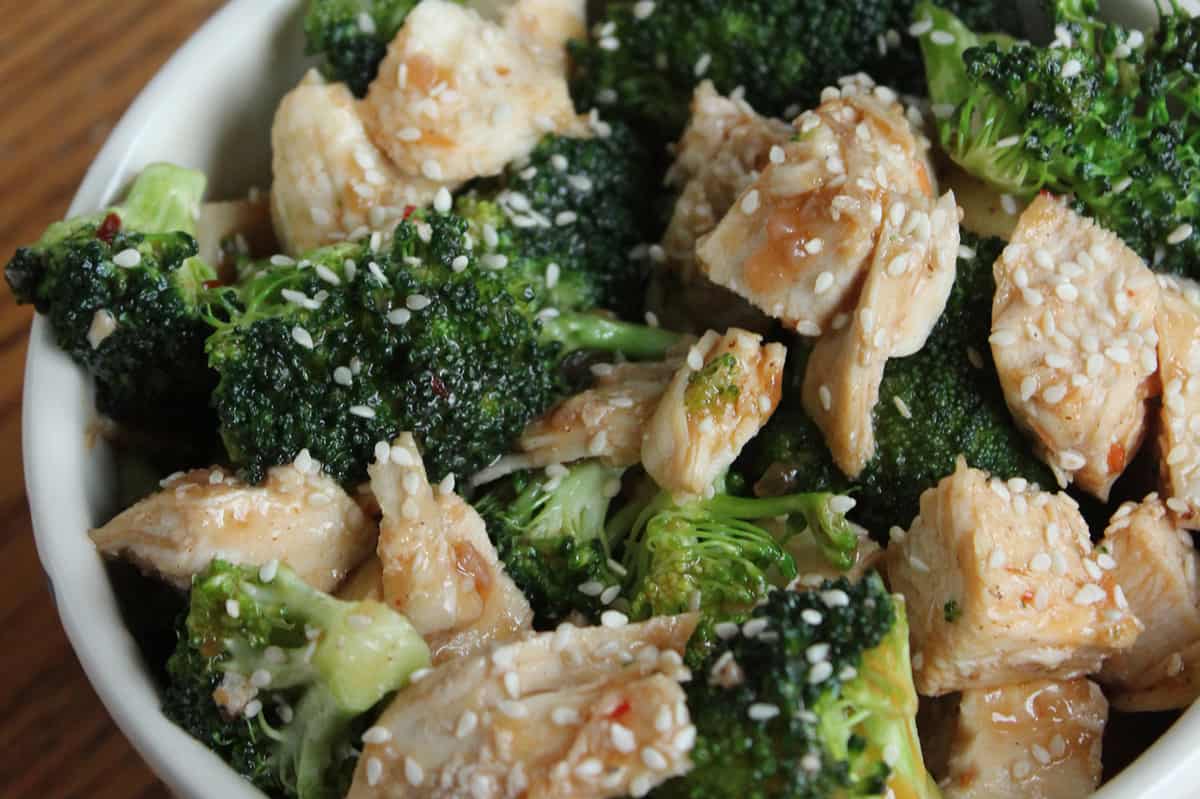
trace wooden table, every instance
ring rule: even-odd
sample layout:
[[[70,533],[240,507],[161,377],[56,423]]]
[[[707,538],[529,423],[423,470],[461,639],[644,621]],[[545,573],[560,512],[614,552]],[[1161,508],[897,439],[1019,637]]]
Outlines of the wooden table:
[[[130,101],[180,43],[222,3],[213,0],[0,0],[0,262],[6,263],[18,245],[35,240],[48,223],[62,216],[88,165]],[[23,371],[31,309],[17,306],[6,285],[0,291],[0,517],[6,521],[0,531],[0,796],[9,799],[85,797],[92,799],[160,798],[169,796],[114,725],[88,683],[63,633],[36,557],[21,468],[20,415]]]

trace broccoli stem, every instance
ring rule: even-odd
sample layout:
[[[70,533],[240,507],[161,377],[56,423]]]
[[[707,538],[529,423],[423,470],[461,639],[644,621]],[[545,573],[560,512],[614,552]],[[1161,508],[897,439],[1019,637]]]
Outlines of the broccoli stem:
[[[147,166],[133,184],[123,204],[116,211],[122,216],[123,226],[146,233],[184,232],[194,236],[200,203],[206,188],[206,176],[201,172],[166,163],[158,163]]]
[[[542,320],[542,338],[547,341],[561,343],[566,352],[584,349],[614,352],[620,352],[632,358],[645,359],[661,358],[682,339],[680,334],[654,327],[618,321],[587,313],[562,313],[557,316]]]
[[[827,560],[842,572],[853,566],[859,538],[842,513],[833,510],[832,503],[836,495],[824,492],[810,492],[773,497],[750,498],[721,494],[711,498],[709,506],[715,514],[746,520],[789,516],[789,532],[811,531]],[[791,517],[798,513],[804,517],[804,527],[792,527]]]

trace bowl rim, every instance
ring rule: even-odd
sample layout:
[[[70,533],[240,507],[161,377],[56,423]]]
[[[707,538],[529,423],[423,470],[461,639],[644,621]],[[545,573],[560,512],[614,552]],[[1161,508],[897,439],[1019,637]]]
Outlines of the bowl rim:
[[[38,313],[32,323],[25,367],[22,406],[22,443],[26,489],[36,547],[60,619],[74,653],[106,709],[135,750],[172,792],[187,799],[201,799],[215,795],[250,798],[263,796],[213,753],[162,715],[156,691],[147,696],[128,691],[128,675],[112,665],[146,671],[131,634],[116,613],[114,595],[103,569],[99,581],[77,568],[77,557],[99,558],[86,535],[73,538],[54,534],[62,500],[55,490],[57,463],[41,455],[53,423],[42,400],[47,390],[45,364],[67,358],[56,348],[46,319]],[[257,12],[268,16],[294,0],[230,0],[210,17],[168,59],[123,114],[88,169],[67,211],[68,216],[91,211],[109,201],[121,186],[143,134],[156,123],[156,103],[161,94],[184,83],[191,70],[208,67],[210,53],[222,48],[223,31]],[[1141,796],[1182,797],[1194,792],[1187,778],[1200,776],[1200,702],[1191,707],[1140,756],[1098,790],[1096,799],[1133,799]],[[96,627],[97,614],[110,625]],[[57,590],[70,580],[73,587],[70,591]]]

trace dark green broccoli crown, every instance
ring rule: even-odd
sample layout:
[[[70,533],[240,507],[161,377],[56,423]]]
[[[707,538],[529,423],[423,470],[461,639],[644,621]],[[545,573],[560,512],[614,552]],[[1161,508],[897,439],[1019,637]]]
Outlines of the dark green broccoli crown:
[[[899,610],[876,574],[853,584],[844,579],[824,583],[819,590],[799,592],[774,589],[752,613],[740,632],[717,644],[703,665],[703,670],[687,686],[688,704],[698,735],[691,756],[695,767],[688,774],[665,785],[654,795],[682,799],[715,799],[734,796],[751,799],[815,799],[883,796],[890,769],[859,733],[862,716],[873,712],[846,698],[845,686],[860,680],[864,654],[880,645],[897,624]]]
[[[667,141],[676,137],[685,124],[693,86],[709,78],[723,94],[744,86],[746,99],[760,112],[779,116],[788,108],[815,106],[822,88],[859,69],[877,52],[876,36],[887,31],[891,0],[869,0],[851,5],[835,0],[746,0],[734,4],[720,0],[686,0],[656,4],[649,17],[638,19],[635,10],[640,4],[628,1],[607,3],[607,16],[595,25],[588,42],[572,42],[570,50],[578,68],[572,94],[582,111],[595,107],[622,113]]]
[[[797,404],[772,417],[747,460],[753,475],[766,474],[761,487],[773,493],[786,490],[855,490],[857,520],[878,536],[894,525],[907,527],[917,513],[920,494],[953,471],[957,455],[963,455],[971,465],[1005,479],[1020,476],[1042,485],[1053,485],[1052,476],[1034,456],[1028,442],[1017,429],[1006,406],[991,357],[988,340],[994,284],[991,268],[1004,243],[997,239],[980,239],[964,231],[963,242],[971,256],[958,259],[956,280],[944,312],[921,351],[908,357],[887,362],[874,417],[877,453],[853,484],[835,468],[818,428]],[[801,381],[806,358],[800,345],[791,347],[789,379]],[[784,395],[799,396],[798,386]]]
[[[469,218],[478,232],[486,222],[496,231],[498,242],[494,250],[509,260],[504,272],[515,293],[531,292],[540,306],[566,311],[606,308],[631,318],[640,314],[645,275],[639,261],[628,257],[629,250],[658,232],[648,227],[656,183],[647,151],[626,125],[615,122],[602,129],[605,134],[583,139],[548,134],[527,158],[509,166],[500,178],[482,182],[459,200],[458,211]]]
[[[842,514],[832,511],[833,494],[803,494],[766,498],[736,497],[720,491],[711,497],[678,503],[662,491],[640,509],[626,533],[615,516],[610,529],[610,537],[624,540],[624,563],[628,573],[624,594],[630,603],[630,615],[634,620],[698,610],[702,613],[701,624],[689,643],[689,661],[694,663],[703,658],[716,638],[718,624],[741,621],[774,585],[785,584],[797,575],[795,559],[783,545],[788,537],[808,530],[841,569],[852,563],[858,539]],[[788,517],[788,523],[775,534],[766,528],[758,520]]]
[[[905,32],[912,18],[913,0],[863,0],[851,4],[840,0],[677,0],[657,3],[648,17],[638,18],[636,10],[646,5],[625,0],[607,3],[607,15],[595,24],[588,42],[572,42],[569,48],[577,66],[572,92],[578,108],[623,114],[664,141],[676,138],[686,123],[692,88],[707,78],[725,95],[742,86],[747,100],[761,113],[778,116],[817,105],[822,89],[844,76],[863,70],[899,89],[921,92],[920,59],[912,39]],[[971,12],[973,19],[1016,31],[1020,21],[1015,5],[1004,0],[963,0],[954,4]]]
[[[481,267],[475,253],[467,248],[465,221],[449,214],[401,222],[390,250],[373,254],[366,245],[345,245],[317,252],[297,264],[268,267],[240,292],[243,311],[209,340],[209,358],[221,378],[213,397],[228,451],[250,480],[260,480],[268,466],[290,462],[304,447],[340,482],[362,480],[376,442],[410,430],[419,438],[431,479],[472,473],[502,454],[527,421],[547,406],[558,387],[556,345],[539,343],[538,323],[508,294],[500,278]]]
[[[622,470],[591,461],[584,461],[570,467],[566,476],[539,478],[526,473],[517,474],[491,489],[476,505],[509,575],[530,601],[538,628],[549,628],[576,612],[593,621],[615,597],[605,590],[621,584],[624,569],[614,561],[604,526],[610,502],[619,487]]]
[[[228,718],[213,701],[213,692],[221,683],[224,674],[219,667],[222,656],[201,648],[200,643],[188,633],[185,616],[180,619],[179,644],[167,663],[167,680],[162,697],[164,715],[222,758],[240,775],[271,796],[281,795],[285,791],[273,762],[274,741],[258,719]],[[279,706],[272,703],[263,707],[264,721],[272,728],[280,724]]]
[[[140,429],[175,431],[204,428],[210,416],[206,405],[215,378],[205,364],[202,345],[210,329],[202,318],[203,284],[217,275],[197,257],[196,241],[186,232],[144,233],[124,227],[117,212],[100,217],[59,223],[37,244],[19,249],[6,269],[6,276],[19,302],[30,302],[49,318],[59,346],[96,378],[96,408],[106,415]],[[116,255],[123,262],[136,264],[122,267],[113,262]]]
[[[955,109],[939,122],[939,135],[950,156],[969,171],[1005,191],[1027,197],[1043,189],[1074,196],[1076,208],[1113,231],[1157,269],[1192,276],[1200,275],[1200,236],[1190,235],[1177,242],[1173,234],[1200,218],[1199,98],[1200,23],[1168,6],[1155,38],[1142,44],[1142,34],[1099,21],[1094,2],[1061,2],[1052,7],[1058,26],[1058,40],[1052,48],[1008,41],[983,41],[962,28],[958,45],[940,48],[926,40],[923,45],[933,101]],[[959,24],[945,15],[947,25]]]
[[[310,0],[304,22],[307,54],[322,57],[322,72],[331,80],[345,82],[356,96],[363,97],[378,71],[379,64],[385,56],[389,44],[399,30],[410,10],[417,4],[417,0]]]

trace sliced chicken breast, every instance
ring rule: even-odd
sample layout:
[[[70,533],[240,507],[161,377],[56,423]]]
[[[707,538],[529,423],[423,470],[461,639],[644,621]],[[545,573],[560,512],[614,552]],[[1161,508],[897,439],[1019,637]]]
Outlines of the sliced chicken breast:
[[[511,33],[472,10],[447,0],[422,0],[406,17],[362,103],[362,112],[367,132],[402,174],[420,176],[435,183],[458,183],[475,177],[498,174],[505,165],[529,153],[544,133],[573,131],[586,135],[588,127],[577,119],[560,66],[544,63]]]
[[[780,399],[786,348],[778,343],[763,344],[761,336],[735,328],[722,335],[710,330],[689,350],[685,363],[679,368],[645,428],[641,446],[641,460],[648,474],[663,488],[681,495],[703,495],[712,491],[714,481],[726,471],[744,447],[772,415]]]
[[[898,225],[891,215],[883,221],[879,242],[867,268],[865,283],[852,313],[834,318],[831,331],[821,336],[809,357],[802,389],[805,410],[820,428],[838,467],[850,477],[857,477],[875,454],[873,415],[887,359],[914,354],[923,346],[944,308],[955,278],[959,235],[956,206],[952,192],[941,198],[923,226],[910,230],[902,219]]]
[[[712,231],[698,242],[696,253],[702,270],[715,282],[730,289],[801,334],[815,336],[830,328],[837,314],[851,311],[863,284],[866,270],[881,240],[885,216],[904,235],[929,240],[935,192],[926,144],[908,122],[893,92],[862,80],[849,85],[794,121],[799,135],[780,149]],[[926,264],[913,252],[906,267],[919,270]]]
[[[423,177],[419,170],[407,174],[397,169],[370,139],[360,117],[358,103],[343,83],[326,83],[316,70],[310,70],[302,82],[281,101],[272,126],[273,176],[271,210],[277,236],[285,251],[295,256],[312,249],[379,230],[390,232],[404,215],[406,206],[423,206],[431,203],[442,181]]]
[[[645,795],[653,787],[687,770],[695,736],[679,681],[691,678],[680,657],[696,622],[695,616],[661,617],[636,625],[577,628],[565,623],[555,631],[442,666],[397,695],[368,734],[348,799],[595,799]]]
[[[1120,584],[1129,607],[1146,627],[1133,647],[1109,657],[1098,679],[1113,692],[1114,704],[1127,705],[1119,699],[1124,694],[1135,695],[1177,676],[1184,668],[1183,653],[1200,643],[1200,587],[1197,576],[1200,559],[1189,534],[1177,527],[1164,502],[1153,493],[1140,503],[1125,503],[1117,511],[1105,532],[1098,561]],[[1196,696],[1176,693],[1182,707],[1189,705]]]
[[[970,467],[961,458],[955,472],[921,495],[919,515],[906,535],[894,536],[885,558],[891,587],[906,597],[911,634],[915,684],[922,695],[939,695],[957,690],[990,688],[1036,679],[1069,679],[1098,671],[1104,658],[1133,647],[1142,626],[1127,605],[1114,574],[1100,566],[1101,554],[1093,550],[1088,528],[1073,499],[1064,494],[1046,493],[1018,478],[1004,482]]]
[[[303,469],[291,465],[272,468],[261,486],[248,485],[219,467],[181,472],[162,481],[162,490],[136,503],[90,534],[97,549],[107,556],[122,557],[184,590],[215,558],[247,565],[264,565],[272,561],[286,563],[304,580],[319,590],[331,593],[354,568],[369,556],[376,542],[376,527],[337,483],[314,468]]]
[[[945,799],[1083,799],[1093,793],[1100,783],[1102,739],[1108,715],[1108,704],[1099,687],[1085,678],[1063,681],[1036,681],[995,688],[964,689],[956,716],[948,717],[954,727],[950,743],[949,774],[940,784]]]
[[[1200,286],[1188,280],[1171,276],[1158,276],[1161,300],[1156,317],[1156,329],[1158,338],[1159,377],[1163,393],[1158,429],[1162,486],[1167,505],[1180,525],[1189,529],[1200,529]]]
[[[1156,395],[1158,282],[1140,258],[1115,236],[1048,195],[1041,195],[1024,211],[1011,242],[993,268],[997,286],[993,306],[991,347],[1007,404],[1018,423],[1032,435],[1038,453],[1056,473],[1063,487],[1072,482],[1103,500],[1139,448],[1145,436],[1149,397]]]
[[[413,437],[404,433],[389,447],[383,442],[377,448],[375,461],[368,469],[372,489],[382,509],[378,553],[381,564],[383,601],[405,615],[430,645],[434,664],[484,650],[492,644],[521,638],[531,630],[532,612],[526,598],[505,573],[479,514],[447,485],[431,487]]]

